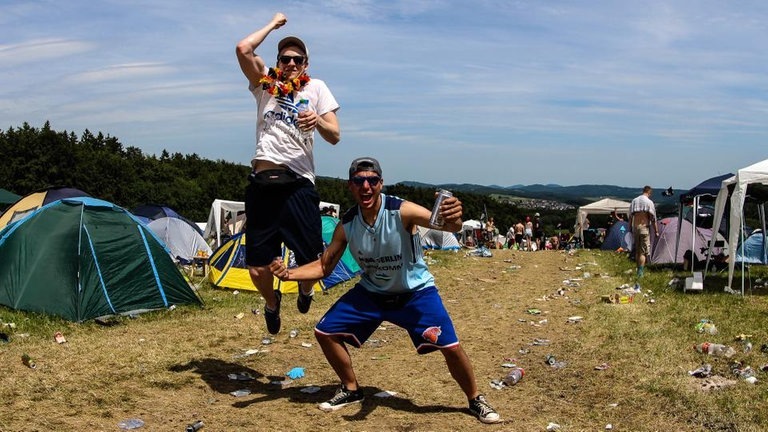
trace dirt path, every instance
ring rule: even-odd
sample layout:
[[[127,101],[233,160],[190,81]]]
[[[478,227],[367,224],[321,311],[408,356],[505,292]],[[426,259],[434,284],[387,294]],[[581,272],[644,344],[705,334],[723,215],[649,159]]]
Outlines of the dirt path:
[[[579,324],[568,323],[568,317],[583,315],[585,302],[594,302],[597,294],[587,283],[577,288],[563,285],[565,278],[581,276],[586,269],[575,270],[580,261],[563,253],[547,251],[531,253],[499,250],[490,258],[469,257],[442,251],[429,257],[443,300],[452,315],[459,337],[473,364],[479,386],[506,421],[502,425],[482,426],[467,410],[465,397],[452,379],[439,352],[418,357],[405,332],[386,323],[362,349],[352,349],[353,362],[368,399],[363,405],[328,414],[318,410],[315,405],[331,397],[338,383],[312,336],[313,325],[347,287],[334,288],[328,295],[318,295],[309,314],[300,316],[294,308],[295,294],[284,297],[283,331],[266,346],[260,342],[266,334],[262,316],[249,313],[252,306],[258,311],[262,304],[257,295],[245,292],[234,298],[231,291],[205,289],[206,310],[178,310],[166,319],[131,320],[115,328],[74,327],[67,331],[68,346],[62,347],[48,341],[29,341],[0,353],[3,363],[12,365],[3,383],[0,430],[117,430],[116,423],[125,418],[142,418],[147,431],[177,431],[198,418],[206,423],[204,431],[237,430],[283,430],[287,431],[350,430],[404,431],[419,430],[523,430],[544,429],[555,413],[566,415],[579,407],[572,403],[579,390],[558,384],[562,379],[572,380],[594,363],[575,364],[567,355],[579,337]],[[505,375],[504,363],[516,363],[527,370],[521,384],[498,391],[489,384]],[[306,376],[287,388],[272,384],[293,367],[304,367]],[[14,360],[24,348],[38,354],[40,366],[32,373]],[[569,364],[564,369],[553,368],[543,361],[548,353]],[[249,372],[255,380],[240,382],[228,379],[229,373]],[[228,393],[245,387],[252,394],[235,398]],[[397,395],[384,399],[373,395],[387,390]],[[246,349],[260,349],[260,354],[240,356]],[[307,387],[320,387],[316,393],[305,393]],[[289,337],[290,329],[298,329],[298,337]],[[548,345],[533,344],[537,339],[550,341]],[[242,320],[235,316],[245,310]]]

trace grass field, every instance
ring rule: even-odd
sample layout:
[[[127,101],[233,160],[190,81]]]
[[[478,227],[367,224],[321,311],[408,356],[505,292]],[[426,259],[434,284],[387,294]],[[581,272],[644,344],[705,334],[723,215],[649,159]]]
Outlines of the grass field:
[[[498,249],[491,258],[465,256],[464,252],[434,252],[428,258],[443,298],[474,367],[478,384],[505,420],[499,425],[482,425],[467,412],[465,398],[448,373],[441,354],[416,355],[405,332],[386,323],[362,349],[352,349],[353,362],[366,395],[365,403],[328,414],[315,407],[333,394],[338,382],[311,334],[315,322],[350,284],[336,287],[326,295],[317,295],[309,315],[300,315],[295,308],[295,295],[284,296],[283,331],[263,345],[267,333],[260,312],[264,304],[257,293],[215,289],[202,282],[199,289],[205,308],[186,307],[118,319],[115,325],[75,324],[48,317],[0,309],[0,322],[15,324],[1,329],[11,340],[0,345],[0,431],[118,431],[121,420],[142,419],[146,431],[181,431],[196,419],[204,421],[203,431],[266,430],[305,431],[441,431],[452,430],[543,431],[553,422],[563,431],[601,431],[610,425],[614,431],[762,431],[768,423],[767,374],[759,369],[768,362],[760,347],[768,342],[767,289],[753,283],[744,297],[723,292],[723,276],[707,277],[703,293],[686,293],[669,282],[678,274],[666,269],[651,269],[640,282],[641,292],[628,304],[607,304],[602,297],[616,293],[622,284],[633,284],[633,265],[624,255],[595,251],[526,253]],[[516,386],[496,390],[489,383],[506,375],[505,362],[523,366],[527,374]],[[732,346],[737,354],[728,360],[697,353],[692,346],[707,341]],[[734,360],[753,369],[757,382],[753,385],[731,372]],[[307,375],[285,387],[271,383],[285,379],[286,371],[303,366]],[[695,326],[703,319],[712,320],[719,332],[713,335],[696,332]],[[712,378],[697,378],[688,374],[706,362],[712,366]],[[254,376],[252,381],[232,381],[227,375],[244,372]],[[37,363],[34,370],[21,363],[25,352]],[[745,353],[745,344],[735,338],[746,334],[754,349]],[[752,279],[765,278],[765,268],[752,268]],[[239,389],[251,390],[248,396],[234,397],[229,393]],[[60,330],[68,342],[58,344],[52,336]],[[373,395],[385,390],[396,396],[384,399]],[[557,360],[554,367],[544,361],[550,354]],[[309,387],[320,387],[316,393],[303,392]],[[288,336],[291,329],[299,331],[295,339]]]

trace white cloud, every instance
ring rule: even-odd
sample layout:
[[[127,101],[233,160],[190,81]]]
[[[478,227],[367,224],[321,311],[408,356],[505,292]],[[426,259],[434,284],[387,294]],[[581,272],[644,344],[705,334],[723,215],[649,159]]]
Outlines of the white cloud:
[[[21,43],[0,45],[0,69],[7,69],[26,65],[32,63],[38,63],[43,64],[92,50],[96,44],[86,41],[69,40],[59,39],[37,39],[35,40],[29,40]]]

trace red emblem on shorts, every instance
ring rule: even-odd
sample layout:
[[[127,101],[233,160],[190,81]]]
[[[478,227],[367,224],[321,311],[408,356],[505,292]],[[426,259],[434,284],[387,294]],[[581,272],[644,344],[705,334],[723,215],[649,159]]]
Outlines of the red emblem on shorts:
[[[437,343],[438,338],[442,332],[441,328],[437,326],[433,326],[428,328],[422,333],[422,337],[427,341],[431,343]]]

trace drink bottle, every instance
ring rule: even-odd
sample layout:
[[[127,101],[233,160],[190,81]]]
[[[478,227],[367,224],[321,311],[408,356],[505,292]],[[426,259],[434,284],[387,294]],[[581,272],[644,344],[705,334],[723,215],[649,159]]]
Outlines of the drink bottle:
[[[694,346],[694,347],[697,352],[719,357],[730,357],[735,354],[735,350],[731,347],[722,344],[718,344],[714,343],[705,342]]]
[[[309,103],[308,99],[300,99],[297,105],[296,104],[297,113],[300,114],[305,111],[309,110]],[[300,129],[300,134],[301,132],[302,137],[306,138],[312,135],[312,131],[305,131]],[[298,123],[296,126],[298,127]]]
[[[512,368],[512,369],[503,380],[504,384],[508,386],[512,386],[516,384],[521,380],[524,375],[524,368]]]

